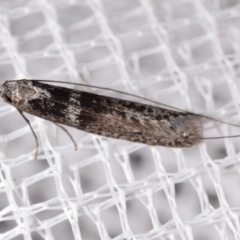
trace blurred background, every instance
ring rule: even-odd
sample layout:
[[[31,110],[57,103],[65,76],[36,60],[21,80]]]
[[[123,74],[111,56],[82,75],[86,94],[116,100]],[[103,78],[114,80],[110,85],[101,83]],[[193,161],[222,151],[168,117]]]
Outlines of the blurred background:
[[[85,240],[100,239],[155,239],[194,239],[199,240],[240,239],[239,218],[240,208],[239,173],[240,167],[239,154],[240,148],[239,139],[206,140],[191,149],[174,149],[162,147],[156,147],[93,135],[75,129],[67,128],[78,145],[78,150],[74,151],[73,144],[67,135],[53,123],[26,114],[39,139],[39,154],[34,161],[35,145],[34,138],[26,122],[15,109],[0,100],[0,239],[35,239],[81,239]],[[240,125],[240,67],[240,0],[123,0],[119,1],[115,0],[0,0],[0,83],[12,79],[45,79],[87,84],[111,88],[146,97],[159,102]],[[225,125],[205,121],[204,130],[205,136],[235,135],[240,131]],[[142,102],[138,99],[108,91],[92,88],[80,87],[76,89]]]

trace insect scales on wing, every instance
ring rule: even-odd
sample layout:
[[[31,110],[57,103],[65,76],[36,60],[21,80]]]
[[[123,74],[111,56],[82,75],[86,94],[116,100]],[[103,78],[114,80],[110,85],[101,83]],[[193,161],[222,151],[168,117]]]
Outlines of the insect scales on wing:
[[[190,147],[196,145],[203,139],[202,122],[202,116],[188,112],[182,112],[140,103],[114,98],[52,85],[35,80],[6,81],[2,86],[0,92],[3,100],[17,108],[20,113],[25,112],[53,122],[57,124],[61,124],[76,128],[84,131],[108,137],[120,139],[152,145],[159,145],[167,147]]]

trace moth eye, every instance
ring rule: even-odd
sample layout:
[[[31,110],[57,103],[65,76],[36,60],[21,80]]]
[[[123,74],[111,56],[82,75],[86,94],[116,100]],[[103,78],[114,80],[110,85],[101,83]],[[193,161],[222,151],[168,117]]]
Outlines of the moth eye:
[[[13,100],[13,104],[18,105],[19,101],[19,99],[18,98],[14,98]]]
[[[16,98],[13,99],[12,103],[17,106],[19,106],[25,103],[26,101],[24,99],[20,99],[16,97]]]

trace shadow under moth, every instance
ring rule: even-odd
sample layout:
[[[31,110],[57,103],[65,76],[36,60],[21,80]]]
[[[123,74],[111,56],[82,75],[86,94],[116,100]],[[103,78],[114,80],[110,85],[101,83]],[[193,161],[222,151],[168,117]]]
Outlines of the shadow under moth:
[[[98,135],[152,145],[158,145],[167,147],[180,148],[191,147],[197,144],[203,140],[203,118],[227,124],[226,123],[209,117],[180,110],[176,110],[139,103],[100,95],[83,91],[76,90],[44,83],[49,81],[33,80],[24,80],[13,80],[7,81],[0,87],[0,93],[3,100],[16,108],[28,123],[34,135],[38,148],[38,140],[29,122],[23,114],[25,112],[50,121],[55,123],[65,131],[69,136],[69,132],[58,124],[65,125]],[[76,147],[75,141],[71,137]],[[238,136],[229,136],[233,138]],[[215,137],[219,139],[224,137]],[[230,125],[238,126],[233,124]]]

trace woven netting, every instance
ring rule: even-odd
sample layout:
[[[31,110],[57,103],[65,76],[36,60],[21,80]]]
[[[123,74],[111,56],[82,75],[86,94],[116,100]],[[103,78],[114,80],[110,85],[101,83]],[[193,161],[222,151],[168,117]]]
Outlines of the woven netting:
[[[18,239],[113,239],[117,240],[130,239],[173,240],[183,239],[210,240],[229,239],[240,239],[240,225],[239,221],[240,205],[240,139],[206,140],[189,149],[180,149],[157,147],[94,135],[71,128],[67,128],[79,147],[75,152],[74,145],[65,132],[52,123],[30,115],[26,115],[38,137],[39,145],[39,154],[34,161],[35,141],[28,125],[15,109],[1,100],[0,105],[0,240]],[[204,114],[218,119],[238,124],[240,119],[240,0],[234,0],[36,0],[0,0],[0,74],[1,84],[10,79],[49,79],[107,87],[150,98],[156,101],[186,110]],[[204,128],[205,136],[233,135],[239,133],[238,128],[206,121]],[[104,90],[81,88],[79,89],[140,102],[140,100]]]

